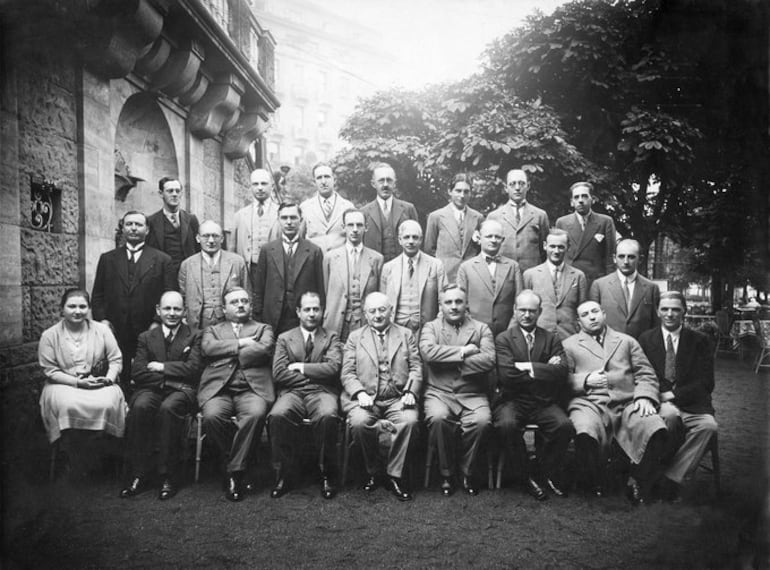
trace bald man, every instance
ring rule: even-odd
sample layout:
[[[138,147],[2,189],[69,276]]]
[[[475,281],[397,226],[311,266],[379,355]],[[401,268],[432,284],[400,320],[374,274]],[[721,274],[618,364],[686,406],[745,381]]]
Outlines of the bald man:
[[[257,263],[261,248],[269,242],[279,238],[281,234],[281,230],[278,220],[278,202],[274,199],[273,186],[273,180],[269,172],[263,169],[255,169],[250,176],[250,187],[254,198],[253,202],[236,212],[234,219],[233,244],[230,249],[242,256],[248,267]]]
[[[136,355],[131,368],[132,380],[137,389],[131,397],[127,426],[128,455],[133,475],[129,483],[120,493],[121,498],[129,498],[146,489],[150,478],[156,470],[161,482],[158,498],[165,501],[176,494],[179,482],[180,449],[185,416],[194,412],[197,387],[202,366],[199,332],[182,322],[184,307],[181,293],[171,291],[163,294],[156,306],[156,312],[162,324],[138,335]],[[157,446],[157,456],[153,453]]]
[[[222,295],[232,287],[240,287],[249,290],[249,283],[247,265],[240,255],[222,250],[223,232],[221,226],[214,221],[206,220],[201,224],[196,238],[201,247],[201,252],[188,257],[181,264],[178,277],[179,289],[184,297],[187,309],[186,313],[187,323],[201,330],[224,320],[224,313]]]
[[[446,276],[443,263],[439,260],[420,251],[423,240],[423,234],[420,226],[415,220],[406,220],[399,227],[399,243],[403,253],[384,265],[381,276],[380,290],[388,296],[394,306],[394,322],[416,333],[426,323],[435,319],[438,314],[439,304],[439,293],[446,284]]]

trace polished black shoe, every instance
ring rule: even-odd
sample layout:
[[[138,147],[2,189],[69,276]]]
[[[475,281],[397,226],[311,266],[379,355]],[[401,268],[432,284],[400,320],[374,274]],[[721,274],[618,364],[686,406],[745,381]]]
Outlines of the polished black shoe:
[[[527,478],[526,484],[527,492],[537,500],[542,502],[548,498],[546,493],[540,485],[532,478]]]
[[[159,491],[158,500],[167,500],[171,498],[177,494],[177,489],[174,485],[169,478],[164,478],[161,486]]]
[[[240,502],[243,498],[243,490],[241,485],[240,478],[237,474],[233,473],[228,476],[226,483],[225,499],[234,502]]]
[[[275,499],[281,497],[287,493],[289,489],[286,481],[283,477],[279,477],[270,493],[270,497]]]
[[[678,503],[682,501],[680,493],[680,484],[676,483],[665,476],[660,486],[660,499],[666,502],[673,503]]]
[[[362,489],[367,492],[372,492],[378,488],[379,486],[376,476],[372,475],[369,478],[363,486]]]
[[[249,478],[248,478],[243,481],[242,486],[244,492],[249,493],[254,493],[258,490],[256,484],[253,479]]]
[[[399,501],[410,501],[413,497],[411,493],[407,491],[402,488],[400,480],[394,477],[389,477],[389,486],[392,493]]]
[[[441,484],[441,494],[446,497],[451,496],[454,492],[454,488],[452,482],[450,478],[443,478]]]
[[[632,506],[637,506],[645,502],[639,484],[633,479],[629,479],[626,488],[626,495]]]
[[[597,498],[602,498],[604,495],[604,490],[602,486],[598,485],[593,485],[590,490],[590,494]]]
[[[323,476],[321,484],[321,496],[325,499],[332,499],[336,494],[336,489],[332,483],[329,477]]]
[[[133,497],[144,491],[146,487],[146,481],[144,477],[138,476],[134,476],[128,486],[121,490],[120,494],[120,498],[128,498]]]
[[[548,489],[551,493],[558,497],[565,498],[567,497],[567,492],[555,484],[551,478],[547,478],[545,482]]]
[[[464,475],[462,482],[462,488],[465,493],[471,496],[475,496],[478,495],[478,489],[474,486],[470,477]]]

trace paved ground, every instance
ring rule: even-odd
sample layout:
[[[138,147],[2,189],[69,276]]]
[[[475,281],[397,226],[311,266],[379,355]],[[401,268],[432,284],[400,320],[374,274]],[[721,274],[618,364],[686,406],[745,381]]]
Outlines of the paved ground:
[[[710,475],[700,471],[681,504],[655,504],[633,510],[619,494],[598,501],[575,493],[567,499],[537,503],[515,487],[493,492],[485,491],[473,499],[460,494],[444,499],[435,490],[418,492],[413,503],[401,504],[381,490],[370,496],[352,487],[333,501],[322,501],[314,484],[276,500],[269,499],[267,487],[239,504],[226,503],[214,477],[183,489],[173,501],[161,504],[150,492],[128,501],[117,499],[119,484],[111,478],[75,487],[67,482],[27,484],[11,478],[4,485],[3,566],[7,568],[190,567],[244,568],[259,567],[315,568],[342,567],[623,568],[733,568],[768,567],[767,541],[768,527],[759,523],[767,520],[768,414],[769,375],[753,375],[746,362],[719,360],[715,400],[720,428],[723,494],[715,499]]]

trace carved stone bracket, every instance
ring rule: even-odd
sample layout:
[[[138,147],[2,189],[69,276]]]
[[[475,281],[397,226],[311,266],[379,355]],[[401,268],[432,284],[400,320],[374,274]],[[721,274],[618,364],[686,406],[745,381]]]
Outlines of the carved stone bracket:
[[[191,39],[186,46],[173,52],[165,64],[158,72],[154,74],[152,80],[153,86],[161,90],[170,97],[175,97],[192,89],[195,84],[204,56],[203,45]]]
[[[241,158],[247,154],[249,147],[254,140],[260,137],[265,130],[268,124],[268,113],[264,106],[260,105],[247,108],[240,116],[236,124],[229,130],[225,134],[223,148],[224,153],[228,158],[233,159]]]
[[[196,136],[203,139],[213,137],[219,134],[237,111],[245,88],[243,82],[233,74],[225,73],[216,77],[200,100],[192,106],[188,120],[191,132]]]

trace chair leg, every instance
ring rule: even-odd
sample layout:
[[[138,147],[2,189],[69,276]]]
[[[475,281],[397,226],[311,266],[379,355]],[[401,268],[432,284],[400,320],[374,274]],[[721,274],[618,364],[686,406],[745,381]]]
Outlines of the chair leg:
[[[349,465],[352,434],[352,428],[346,419],[345,423],[344,444],[341,474],[340,487],[343,488],[346,486],[347,480],[348,467]]]
[[[501,445],[499,452],[497,466],[496,483],[495,488],[499,490],[502,486],[502,478],[505,462],[505,450]]]
[[[196,439],[195,471],[194,481],[198,484],[199,481],[203,438],[204,436],[202,432],[202,415],[198,414],[196,417],[197,422]]]
[[[433,460],[434,448],[429,442],[426,457],[423,487],[427,489],[430,482],[431,468]]]
[[[487,485],[488,489],[493,490],[495,489],[495,471],[494,469],[495,465],[494,456],[491,449],[487,449]]]
[[[709,446],[711,453],[711,458],[714,481],[715,488],[717,495],[721,494],[721,480],[720,461],[718,447],[718,435],[715,433],[712,437]]]
[[[50,461],[49,472],[49,480],[51,483],[55,481],[56,460],[59,444],[58,446],[58,440],[52,444]]]

